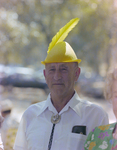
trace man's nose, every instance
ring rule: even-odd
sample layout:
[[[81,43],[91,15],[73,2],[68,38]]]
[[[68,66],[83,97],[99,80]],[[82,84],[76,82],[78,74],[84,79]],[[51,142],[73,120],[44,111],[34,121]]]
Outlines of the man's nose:
[[[54,79],[57,80],[61,79],[61,75],[60,71],[58,71],[56,70],[54,74]]]

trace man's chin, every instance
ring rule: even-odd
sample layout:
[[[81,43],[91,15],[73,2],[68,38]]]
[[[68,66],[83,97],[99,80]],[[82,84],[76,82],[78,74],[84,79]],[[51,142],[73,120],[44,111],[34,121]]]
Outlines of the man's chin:
[[[64,90],[65,89],[58,87],[56,87],[52,90],[54,94],[58,95],[62,95],[62,94]]]

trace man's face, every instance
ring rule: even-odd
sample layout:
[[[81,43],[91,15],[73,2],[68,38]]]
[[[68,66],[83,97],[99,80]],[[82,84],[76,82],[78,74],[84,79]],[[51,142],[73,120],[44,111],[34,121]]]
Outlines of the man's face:
[[[64,96],[68,95],[73,94],[74,90],[74,84],[76,80],[77,82],[80,72],[80,68],[75,65],[77,64],[73,63],[49,63],[45,65],[44,75],[46,80],[46,84],[47,83],[50,90],[51,94],[54,94],[60,96]]]

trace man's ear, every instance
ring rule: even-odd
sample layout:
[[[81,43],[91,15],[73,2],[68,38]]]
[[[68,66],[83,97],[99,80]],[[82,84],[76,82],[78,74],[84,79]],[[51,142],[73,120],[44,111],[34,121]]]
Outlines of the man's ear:
[[[46,83],[47,83],[46,78],[46,70],[44,68],[43,73],[43,74],[45,78]]]
[[[78,79],[81,72],[81,68],[79,66],[78,68],[79,72],[78,70],[79,74],[78,72]]]
[[[76,69],[76,80],[74,81],[77,81],[79,77],[81,70],[79,67]]]
[[[44,68],[43,73],[43,74],[46,79],[46,75],[45,70]]]

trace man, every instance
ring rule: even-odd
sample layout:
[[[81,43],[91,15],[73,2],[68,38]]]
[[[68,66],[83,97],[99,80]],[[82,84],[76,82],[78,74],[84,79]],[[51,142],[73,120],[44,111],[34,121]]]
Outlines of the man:
[[[67,28],[73,28],[73,24],[77,25],[78,18],[72,20],[64,27],[58,32],[52,40],[49,47],[48,52],[46,59],[41,63],[45,65],[44,74],[46,81],[50,90],[50,93],[46,101],[41,102],[33,105],[28,108],[24,113],[18,130],[14,147],[14,150],[80,150],[84,147],[84,143],[89,132],[95,127],[99,125],[106,124],[108,123],[108,118],[106,113],[98,106],[87,101],[81,100],[78,95],[74,89],[74,85],[78,78],[80,74],[80,69],[78,66],[81,60],[77,58],[76,54],[72,48],[68,43],[63,41],[65,39],[60,37],[66,34],[66,30],[71,31]]]

